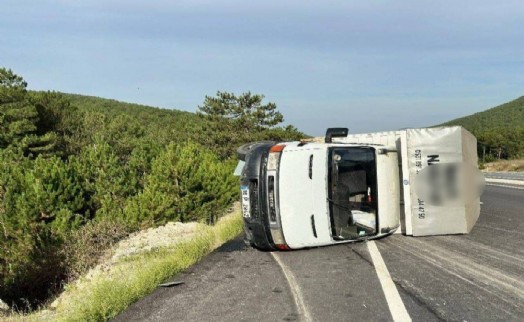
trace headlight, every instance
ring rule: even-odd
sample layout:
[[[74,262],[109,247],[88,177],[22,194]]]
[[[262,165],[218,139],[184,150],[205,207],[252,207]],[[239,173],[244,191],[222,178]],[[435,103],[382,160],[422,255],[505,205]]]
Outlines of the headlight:
[[[281,144],[280,144],[272,147],[271,146],[270,152],[268,157],[267,168],[268,171],[276,171],[278,168],[280,157],[282,151],[285,147],[285,145]]]
[[[279,162],[280,156],[280,152],[275,153],[275,152],[271,153],[270,153],[268,157],[267,169],[268,171],[277,170]]]

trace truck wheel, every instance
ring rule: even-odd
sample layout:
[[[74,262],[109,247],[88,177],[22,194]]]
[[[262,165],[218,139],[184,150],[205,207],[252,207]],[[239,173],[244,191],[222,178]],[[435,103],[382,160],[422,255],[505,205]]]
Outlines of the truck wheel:
[[[256,141],[258,142],[253,142],[245,144],[241,146],[237,149],[237,156],[239,160],[245,161],[247,154],[248,154],[255,148],[261,145],[270,144],[274,144],[277,142],[273,141]]]

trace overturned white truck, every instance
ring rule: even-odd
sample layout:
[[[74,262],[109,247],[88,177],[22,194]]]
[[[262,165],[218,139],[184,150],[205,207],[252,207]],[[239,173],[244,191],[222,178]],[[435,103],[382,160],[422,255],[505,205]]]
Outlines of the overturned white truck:
[[[240,161],[236,173],[241,176],[241,195],[246,239],[254,247],[266,250],[284,250],[327,245],[381,237],[396,232],[416,236],[469,233],[480,213],[480,189],[483,179],[477,169],[477,145],[475,137],[462,127],[438,127],[436,128],[410,129],[397,131],[348,135],[348,130],[344,128],[329,128],[323,143],[306,140],[298,142],[256,142],[247,144],[239,148],[238,153]]]

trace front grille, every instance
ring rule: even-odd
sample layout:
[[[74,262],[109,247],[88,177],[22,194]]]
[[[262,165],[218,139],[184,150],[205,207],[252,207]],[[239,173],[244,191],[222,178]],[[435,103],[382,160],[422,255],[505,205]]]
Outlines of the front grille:
[[[274,176],[268,176],[268,194],[267,198],[268,202],[269,216],[270,222],[275,223],[276,223],[276,213],[275,186],[275,180]]]
[[[251,215],[253,219],[258,219],[260,215],[259,203],[258,182],[259,181],[254,180],[250,182],[249,186],[250,196],[250,201]]]

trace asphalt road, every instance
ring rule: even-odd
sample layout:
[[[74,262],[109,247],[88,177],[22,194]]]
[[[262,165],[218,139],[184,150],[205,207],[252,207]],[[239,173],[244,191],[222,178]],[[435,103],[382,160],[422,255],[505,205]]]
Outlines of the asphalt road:
[[[365,242],[290,252],[269,253],[246,248],[240,238],[223,246],[190,269],[173,279],[184,281],[183,285],[170,288],[159,288],[151,295],[136,303],[114,320],[119,321],[318,321],[393,321],[388,301],[378,278],[374,263],[370,257],[370,246]],[[470,235],[423,237],[410,237],[395,235],[375,241],[407,312],[413,321],[523,321],[524,315],[524,190],[489,185],[482,198],[483,203],[480,218]]]

